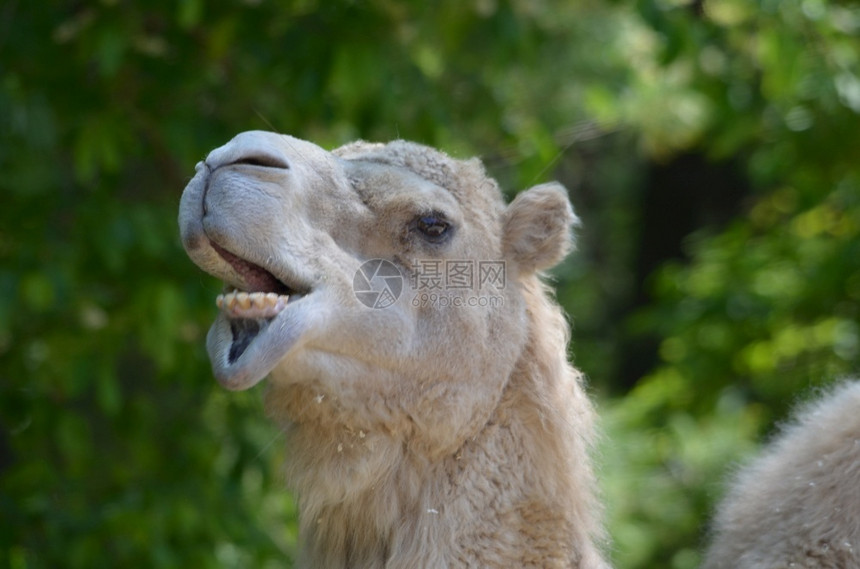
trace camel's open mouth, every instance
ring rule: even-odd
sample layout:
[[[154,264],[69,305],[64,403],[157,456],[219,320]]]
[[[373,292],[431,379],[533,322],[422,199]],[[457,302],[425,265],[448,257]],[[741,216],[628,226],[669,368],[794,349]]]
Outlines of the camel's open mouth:
[[[216,299],[216,306],[229,318],[232,340],[228,356],[228,363],[232,364],[241,356],[253,341],[286,307],[288,303],[296,301],[305,295],[294,294],[290,295],[278,295],[274,293],[251,293],[236,291],[225,294],[219,294]]]
[[[210,240],[211,246],[223,260],[227,262],[241,279],[241,289],[227,283],[223,293],[217,296],[216,303],[221,313],[210,331],[207,343],[215,374],[221,383],[232,389],[245,389],[257,383],[268,373],[295,343],[303,326],[301,316],[291,317],[287,308],[292,307],[311,292],[311,287],[286,283],[265,269],[228,251]]]

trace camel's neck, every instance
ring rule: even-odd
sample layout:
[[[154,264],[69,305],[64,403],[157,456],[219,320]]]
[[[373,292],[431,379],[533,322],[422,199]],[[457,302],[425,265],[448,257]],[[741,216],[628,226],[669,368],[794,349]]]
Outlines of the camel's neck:
[[[344,420],[343,411],[334,408],[333,397],[322,397],[313,390],[294,385],[282,390],[274,387],[267,395],[268,412],[282,421],[285,416],[292,420],[285,422],[288,450],[286,465],[287,483],[298,501],[303,567],[350,568],[375,568],[390,567],[390,561],[396,550],[428,530],[414,527],[434,476],[428,471],[431,465],[408,447],[408,433],[398,432],[376,425],[355,426],[354,422]]]
[[[344,421],[311,391],[296,387],[287,392],[272,391],[269,402],[275,415],[293,418],[288,428],[288,480],[299,501],[302,544],[307,567],[364,568],[482,566],[529,567],[575,567],[586,569],[605,567],[594,541],[601,537],[588,450],[592,434],[592,409],[576,374],[563,357],[566,337],[559,311],[545,299],[530,305],[530,320],[561,328],[557,337],[532,334],[489,421],[451,452],[427,456],[413,440],[417,435],[404,423],[400,427],[364,425]]]
[[[441,553],[430,548],[430,544],[449,543],[450,527],[441,519],[444,508],[435,500],[442,486],[437,465],[429,464],[405,453],[401,445],[386,445],[377,441],[352,456],[350,465],[344,465],[340,471],[341,480],[334,481],[325,473],[320,472],[327,484],[341,482],[337,498],[321,495],[319,486],[302,491],[301,487],[309,482],[301,477],[291,477],[291,482],[298,483],[296,490],[300,508],[300,522],[304,561],[308,567],[354,568],[415,567],[415,559],[422,559],[421,567],[445,567],[444,563],[432,562]]]
[[[303,556],[307,567],[370,568],[472,566],[541,567],[554,566],[592,568],[603,567],[593,541],[597,532],[589,468],[582,436],[570,432],[569,424],[588,420],[589,408],[561,418],[566,424],[561,427],[532,398],[516,392],[520,379],[515,379],[491,421],[455,453],[431,460],[414,453],[402,439],[391,433],[295,424],[289,432],[288,482],[299,502]],[[556,402],[558,411],[569,405],[575,408],[587,401],[574,398]],[[559,437],[571,435],[575,440],[563,441]]]

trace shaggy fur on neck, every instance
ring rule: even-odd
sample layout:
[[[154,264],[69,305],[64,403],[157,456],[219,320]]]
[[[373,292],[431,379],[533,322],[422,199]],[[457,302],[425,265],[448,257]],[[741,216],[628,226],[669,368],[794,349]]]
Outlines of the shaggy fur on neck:
[[[592,471],[588,456],[594,434],[592,408],[583,388],[581,375],[565,361],[568,328],[561,310],[549,298],[547,289],[532,275],[523,285],[529,329],[528,339],[490,419],[446,455],[429,456],[409,423],[392,425],[363,423],[332,401],[302,386],[273,387],[266,398],[271,416],[285,422],[290,450],[287,467],[288,483],[299,499],[303,551],[302,566],[335,568],[552,567],[605,567],[596,543],[603,541]]]

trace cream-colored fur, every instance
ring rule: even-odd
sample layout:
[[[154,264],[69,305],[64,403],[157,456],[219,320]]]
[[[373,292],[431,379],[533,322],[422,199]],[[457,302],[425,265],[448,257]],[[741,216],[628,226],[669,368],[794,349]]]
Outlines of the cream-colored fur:
[[[299,501],[302,550],[301,566],[322,568],[605,567],[600,548],[603,537],[589,454],[594,435],[593,412],[580,375],[566,362],[567,323],[538,274],[561,260],[570,248],[570,228],[576,221],[563,189],[556,184],[541,185],[521,193],[508,207],[478,160],[459,161],[433,149],[400,140],[384,145],[359,142],[328,152],[310,143],[273,133],[248,132],[209,154],[183,194],[179,217],[183,243],[191,258],[203,269],[225,281],[229,289],[275,293],[262,306],[223,308],[206,340],[216,377],[229,389],[246,389],[268,376],[267,407],[273,419],[284,426],[288,441],[287,481]],[[402,274],[402,293],[389,307],[371,308],[359,301],[354,289],[359,268],[377,258],[392,263]],[[445,278],[445,261],[472,263],[475,281],[466,286],[422,287],[420,271],[437,263]],[[478,262],[504,262],[504,281],[478,282]],[[448,227],[435,237],[426,226]]]
[[[704,569],[850,569],[860,567],[860,382],[847,382],[824,397],[803,408],[794,422],[787,426],[758,459],[741,470],[716,518],[714,540],[707,555]]]

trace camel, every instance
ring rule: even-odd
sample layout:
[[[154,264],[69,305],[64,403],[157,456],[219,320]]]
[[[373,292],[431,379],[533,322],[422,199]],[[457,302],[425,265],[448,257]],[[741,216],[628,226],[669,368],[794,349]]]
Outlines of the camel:
[[[755,460],[739,471],[715,519],[713,538],[702,569],[848,569],[860,567],[860,413],[860,382],[846,382],[817,400],[801,408],[793,422],[789,423]]]
[[[179,221],[183,246],[196,265],[226,283],[206,342],[215,378],[228,389],[248,389],[267,377],[266,410],[285,431],[288,448],[286,481],[299,503],[301,567],[350,568],[540,567],[605,568],[605,540],[589,452],[595,440],[594,414],[581,374],[567,362],[568,325],[541,276],[572,248],[571,229],[578,222],[562,185],[540,184],[522,192],[508,205],[478,159],[458,160],[432,148],[399,140],[384,145],[358,142],[330,151],[291,136],[255,131],[240,134],[200,162],[181,199]]]

